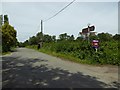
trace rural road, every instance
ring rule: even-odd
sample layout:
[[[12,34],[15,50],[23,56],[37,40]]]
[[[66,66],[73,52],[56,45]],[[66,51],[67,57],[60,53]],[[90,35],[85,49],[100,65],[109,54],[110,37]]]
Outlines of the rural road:
[[[17,48],[15,52],[11,52],[13,53],[10,55],[6,55],[2,57],[2,82],[3,88],[105,88],[109,87],[110,88],[117,88],[118,74],[118,67],[116,66],[95,66],[79,64],[68,61],[42,53],[31,49],[23,48]]]

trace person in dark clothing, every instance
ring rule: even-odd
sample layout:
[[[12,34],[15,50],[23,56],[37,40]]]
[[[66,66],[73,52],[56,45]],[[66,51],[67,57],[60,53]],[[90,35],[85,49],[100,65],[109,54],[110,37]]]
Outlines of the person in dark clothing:
[[[37,49],[40,49],[40,45],[39,43]]]

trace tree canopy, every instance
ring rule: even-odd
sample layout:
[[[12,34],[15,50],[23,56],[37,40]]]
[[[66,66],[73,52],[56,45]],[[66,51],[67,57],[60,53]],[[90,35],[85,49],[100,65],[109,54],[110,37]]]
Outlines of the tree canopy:
[[[99,40],[104,41],[108,41],[112,40],[112,34],[106,33],[99,33],[98,36]]]
[[[2,51],[5,52],[12,50],[11,49],[11,47],[16,46],[17,38],[16,37],[17,33],[13,26],[10,25],[8,19],[7,15],[4,16],[5,20],[5,21],[0,30],[1,33],[2,31]]]

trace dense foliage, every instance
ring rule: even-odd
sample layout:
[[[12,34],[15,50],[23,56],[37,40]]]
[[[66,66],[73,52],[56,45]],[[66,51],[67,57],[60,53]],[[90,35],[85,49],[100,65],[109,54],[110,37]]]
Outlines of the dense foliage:
[[[16,40],[16,35],[17,33],[15,29],[14,30],[14,26],[13,28],[9,23],[7,15],[5,15],[4,18],[4,23],[0,28],[0,32],[2,32],[2,52],[6,52],[11,50],[11,46],[12,47],[16,46],[17,38]]]
[[[82,37],[78,37],[75,39],[73,35],[67,35],[67,33],[64,33],[59,35],[59,39],[54,38],[54,40],[53,41],[52,36],[47,35],[47,38],[45,34],[44,36],[42,37],[47,39],[44,39],[44,43],[42,48],[41,50],[45,51],[43,52],[47,52],[54,53],[64,55],[64,56],[69,58],[71,57],[75,57],[71,59],[73,59],[78,61],[78,62],[82,62],[92,64],[105,64],[120,65],[120,60],[117,58],[119,58],[118,51],[118,42],[120,39],[120,35],[118,34],[117,34],[113,36],[111,34],[107,33],[99,33],[98,35],[94,36],[90,36],[89,42],[88,40],[83,40],[83,38]],[[94,48],[93,48],[91,43],[93,39],[98,39],[100,41],[98,51],[96,52]],[[36,45],[37,47],[37,43],[32,44],[30,43],[31,41],[31,37],[28,41],[27,39],[23,44],[26,46],[27,45]],[[35,46],[32,48],[36,48]],[[35,38],[38,36],[34,37],[36,36],[33,37]]]
[[[109,64],[118,65],[120,64],[120,60],[118,58],[118,45],[117,41],[105,42],[101,42],[100,46],[99,47],[97,53],[95,50],[91,45],[91,44],[86,41],[77,42],[77,41],[70,42],[66,41],[60,41],[62,42],[52,43],[44,43],[43,48],[44,49],[47,51],[50,51],[63,54],[74,57],[79,58],[79,59],[85,61],[83,60],[87,60],[89,63],[94,64],[96,63],[101,64]]]
[[[28,39],[30,40],[26,40],[26,41],[22,43],[23,42],[19,42],[18,46],[20,47],[24,47],[28,45],[36,45],[40,42],[42,41],[46,43],[52,42],[56,42],[56,36],[55,35],[51,36],[47,34],[44,34],[44,35],[40,32],[35,35],[37,36],[33,36]]]

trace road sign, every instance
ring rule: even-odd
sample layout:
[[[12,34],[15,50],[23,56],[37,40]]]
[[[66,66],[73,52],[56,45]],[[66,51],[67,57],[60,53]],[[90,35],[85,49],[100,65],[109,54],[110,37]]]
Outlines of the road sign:
[[[95,26],[91,26],[89,29],[91,30],[89,31],[94,31],[95,30]]]
[[[93,40],[92,43],[92,47],[97,48],[99,47],[99,41],[97,40]]]
[[[91,26],[91,27],[88,28],[90,29],[86,28],[82,29],[82,33],[89,33],[89,31],[94,31],[95,30],[95,26]]]
[[[99,41],[97,40],[93,40],[92,43],[92,47],[95,49],[96,53],[99,46]]]

